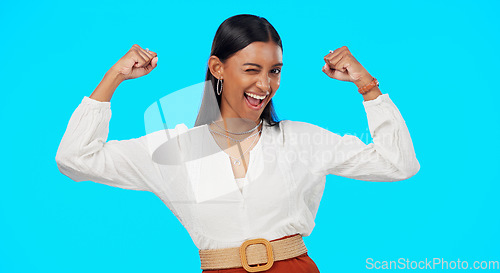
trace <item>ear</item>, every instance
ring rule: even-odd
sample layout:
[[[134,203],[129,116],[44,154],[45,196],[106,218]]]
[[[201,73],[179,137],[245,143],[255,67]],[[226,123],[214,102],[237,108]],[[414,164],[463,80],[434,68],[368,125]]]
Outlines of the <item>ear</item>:
[[[219,79],[223,79],[223,64],[217,56],[213,55],[209,57],[208,66],[212,75]]]

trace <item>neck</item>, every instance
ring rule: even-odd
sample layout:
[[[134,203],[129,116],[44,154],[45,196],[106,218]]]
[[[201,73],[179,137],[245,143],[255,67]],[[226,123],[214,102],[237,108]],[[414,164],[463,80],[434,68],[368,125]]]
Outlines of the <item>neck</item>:
[[[227,114],[223,111],[220,118],[215,121],[216,123],[220,125],[227,130],[233,132],[243,132],[251,129],[258,125],[258,124],[262,122],[260,118],[253,120],[249,118],[244,118],[240,116],[236,113],[236,115]],[[261,127],[260,125],[259,128]]]
[[[227,117],[229,118],[225,118],[219,119],[215,121],[216,123],[219,127],[228,131],[237,133],[240,132],[245,132],[250,130],[254,131],[259,129],[262,127],[263,121],[259,120],[257,121],[253,121],[249,119],[237,118]],[[255,126],[259,125],[257,128]],[[255,127],[255,130],[251,130],[254,129]]]

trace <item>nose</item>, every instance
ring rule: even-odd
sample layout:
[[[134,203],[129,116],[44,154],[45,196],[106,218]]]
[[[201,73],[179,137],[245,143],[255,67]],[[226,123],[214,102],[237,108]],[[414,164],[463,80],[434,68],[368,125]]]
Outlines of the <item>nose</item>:
[[[259,88],[265,92],[271,92],[270,83],[270,77],[263,73],[259,78],[257,84],[256,84],[258,88]]]

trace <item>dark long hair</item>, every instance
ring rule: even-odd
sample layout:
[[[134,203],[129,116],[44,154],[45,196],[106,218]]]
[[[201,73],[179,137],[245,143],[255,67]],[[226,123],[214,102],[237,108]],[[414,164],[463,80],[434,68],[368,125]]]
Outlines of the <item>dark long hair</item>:
[[[283,50],[281,39],[279,35],[275,29],[265,18],[249,14],[238,14],[227,19],[220,25],[215,34],[210,55],[217,56],[223,63],[233,55],[253,42],[259,41],[266,42],[273,41]],[[216,95],[217,85],[217,78],[213,76],[207,64],[207,70],[206,75],[204,92],[201,105],[196,119],[195,126],[208,124],[217,119],[216,115],[220,112],[221,96]],[[270,126],[279,125],[279,120],[276,113],[271,99],[266,106],[263,111],[260,118],[264,119]],[[213,108],[218,106],[218,110]]]

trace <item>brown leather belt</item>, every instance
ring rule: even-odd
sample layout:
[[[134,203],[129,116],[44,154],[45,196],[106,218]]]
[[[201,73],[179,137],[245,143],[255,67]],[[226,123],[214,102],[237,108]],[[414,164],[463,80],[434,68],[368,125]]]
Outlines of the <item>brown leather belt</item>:
[[[248,240],[242,243],[240,247],[217,249],[199,250],[202,270],[236,268],[242,267],[249,272],[259,272],[267,270],[272,267],[274,261],[278,261],[296,257],[307,252],[307,249],[301,235],[299,234],[290,237],[270,242],[268,240],[261,238]]]

